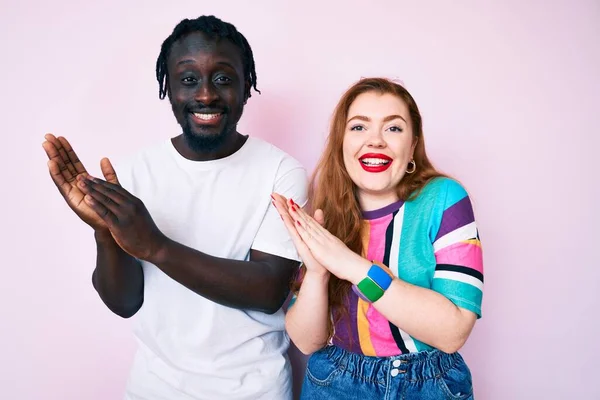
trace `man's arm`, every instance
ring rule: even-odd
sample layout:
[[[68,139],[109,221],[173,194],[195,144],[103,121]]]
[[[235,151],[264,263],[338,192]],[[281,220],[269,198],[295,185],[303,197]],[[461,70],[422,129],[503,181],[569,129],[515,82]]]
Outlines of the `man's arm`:
[[[81,220],[94,229],[97,245],[97,264],[93,274],[93,283],[101,298],[112,311],[123,317],[129,317],[137,312],[143,301],[143,275],[141,266],[136,259],[123,251],[115,242],[106,224],[84,200],[86,194],[84,182],[85,178],[89,176],[86,169],[66,138],[47,134],[42,145],[49,159],[48,166],[50,175],[54,183],[67,204]],[[115,170],[107,159],[103,159],[100,164],[103,175],[108,182],[119,185]]]
[[[124,318],[128,318],[134,315],[141,307],[143,303],[143,296],[144,280],[142,267],[139,261],[121,249],[114,240],[109,231],[103,232],[96,231],[95,235],[97,250],[97,261],[92,277],[93,286],[106,306],[114,313]]]
[[[147,261],[155,265],[172,278],[200,295],[220,304],[232,307],[262,311],[268,313],[274,313],[279,309],[287,297],[292,277],[299,263],[295,261],[255,250],[251,250],[250,261],[232,260],[211,256],[178,243],[166,237],[156,226],[143,202],[118,185],[95,178],[84,179],[85,201],[106,223],[117,244],[127,253],[136,258]],[[124,269],[125,265],[119,264],[118,254],[110,252],[111,260],[115,262],[114,266]],[[107,282],[114,275],[106,274]],[[115,288],[119,284],[115,281],[111,287]]]
[[[166,238],[163,249],[157,257],[147,261],[155,265],[172,278],[198,294],[220,304],[235,308],[252,309],[274,314],[279,309],[287,297],[292,275],[298,266],[298,262],[252,250],[249,262],[213,257]],[[105,237],[96,233],[97,249],[97,264],[93,276],[93,285],[103,301],[111,311],[120,316],[126,318],[133,316],[143,304],[143,273],[139,261],[122,250],[110,236]]]
[[[287,297],[293,275],[299,265],[297,261],[291,260],[254,250],[251,250],[249,261],[225,259],[211,256],[165,238],[165,242],[156,256],[148,260],[172,278],[198,294],[217,303],[234,308],[258,310],[269,314],[274,313],[280,309]]]

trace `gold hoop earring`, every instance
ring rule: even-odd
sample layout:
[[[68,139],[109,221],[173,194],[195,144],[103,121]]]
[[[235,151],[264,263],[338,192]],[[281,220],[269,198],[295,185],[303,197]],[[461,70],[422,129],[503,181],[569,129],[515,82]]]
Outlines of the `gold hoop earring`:
[[[409,162],[409,165],[412,164],[412,169],[409,170],[408,168],[406,171],[406,173],[411,174],[415,172],[417,167],[415,162],[414,159]]]

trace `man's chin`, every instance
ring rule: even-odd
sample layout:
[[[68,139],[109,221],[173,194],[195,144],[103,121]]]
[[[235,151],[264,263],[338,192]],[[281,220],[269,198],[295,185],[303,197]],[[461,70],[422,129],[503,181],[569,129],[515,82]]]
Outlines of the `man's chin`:
[[[214,133],[199,133],[191,132],[188,130],[184,130],[184,138],[186,142],[191,149],[195,151],[202,152],[208,152],[216,150],[225,143],[227,136],[224,132]]]

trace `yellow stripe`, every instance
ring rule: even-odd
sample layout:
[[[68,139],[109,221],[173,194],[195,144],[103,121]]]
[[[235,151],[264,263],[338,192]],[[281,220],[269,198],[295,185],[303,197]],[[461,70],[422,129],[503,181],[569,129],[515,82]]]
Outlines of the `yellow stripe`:
[[[367,318],[367,311],[369,308],[370,304],[362,299],[358,298],[357,311],[357,327],[360,347],[363,353],[368,356],[376,356],[374,348],[371,342],[369,326],[369,322]],[[367,220],[363,220],[363,224],[361,228],[362,250],[362,256],[367,258],[370,239],[370,222]]]
[[[364,355],[369,356],[376,356],[374,348],[371,342],[369,327],[369,322],[367,318],[367,311],[371,305],[363,300],[359,298],[357,308],[357,320],[359,341],[361,349]]]
[[[370,223],[368,220],[364,220],[363,219],[361,228],[362,250],[362,257],[363,257],[367,258],[370,239]]]
[[[462,243],[475,245],[479,247],[481,247],[481,243],[480,240],[476,239],[468,239],[470,240],[466,240],[462,241]]]

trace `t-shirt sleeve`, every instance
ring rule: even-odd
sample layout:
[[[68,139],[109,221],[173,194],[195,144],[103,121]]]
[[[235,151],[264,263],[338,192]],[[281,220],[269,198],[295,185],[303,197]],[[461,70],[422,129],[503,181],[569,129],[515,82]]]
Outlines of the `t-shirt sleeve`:
[[[300,261],[300,259],[290,236],[279,214],[274,206],[270,204],[252,245],[252,249],[285,258]],[[292,199],[301,206],[305,205],[307,201],[307,194],[308,182],[306,170],[295,160],[290,157],[286,157],[281,161],[274,183],[273,192],[283,195],[288,199]]]
[[[481,244],[474,216],[472,204],[466,191],[458,182],[448,179],[445,186],[441,191],[432,217],[430,233],[436,261],[436,267],[433,278],[432,289],[442,294],[458,306],[473,312],[480,318],[483,293],[483,264]]]

